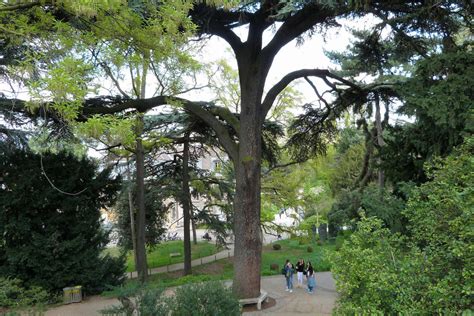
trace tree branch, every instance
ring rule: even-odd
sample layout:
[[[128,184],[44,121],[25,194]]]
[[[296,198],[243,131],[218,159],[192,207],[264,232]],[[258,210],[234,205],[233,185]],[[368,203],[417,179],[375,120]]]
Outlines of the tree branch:
[[[5,11],[13,11],[17,10],[26,9],[39,5],[41,5],[41,1],[34,1],[32,2],[13,5],[7,5],[5,4],[0,6],[0,12]]]
[[[268,45],[264,48],[262,52],[266,58],[272,60],[279,50],[291,41],[306,32],[319,23],[323,23],[336,16],[338,14],[328,6],[321,5],[314,3],[307,5],[295,14],[286,19],[286,20],[278,30],[273,38]]]
[[[231,137],[225,125],[218,120],[213,114],[203,107],[210,104],[207,102],[195,102],[176,97],[160,96],[144,99],[111,99],[105,100],[100,98],[88,99],[79,116],[79,121],[84,121],[89,117],[96,114],[115,114],[130,109],[135,109],[142,114],[155,107],[176,103],[182,105],[183,109],[193,114],[198,117],[211,127],[215,132],[220,142],[231,158],[231,159],[236,160],[238,156],[238,146]],[[26,104],[25,100],[0,98],[0,108],[7,106],[14,107],[17,112],[28,113],[26,109]]]
[[[203,2],[195,5],[190,12],[191,17],[193,21],[198,27],[198,32],[202,34],[205,33],[218,36],[224,39],[232,48],[236,52],[241,49],[242,43],[240,39],[231,29],[238,26],[248,23],[247,14],[241,12],[218,9]]]
[[[205,122],[215,131],[218,138],[220,142],[227,152],[233,161],[237,161],[238,157],[238,146],[231,137],[228,131],[224,125],[212,114],[197,103],[185,100],[182,103],[185,110],[195,115],[201,119]]]
[[[362,91],[362,88],[348,80],[336,75],[331,73],[325,69],[302,69],[287,74],[276,84],[269,90],[262,104],[262,108],[263,118],[265,118],[268,112],[272,106],[277,96],[293,81],[297,79],[306,77],[313,76],[321,78],[326,81],[326,83],[333,87],[333,89],[336,89],[335,85],[329,82],[327,78],[331,78],[339,81],[344,84],[357,90]]]
[[[275,165],[266,170],[262,173],[263,176],[267,175],[274,170],[278,168],[286,168],[286,167],[301,163],[301,161],[294,161],[287,163],[283,164]]]

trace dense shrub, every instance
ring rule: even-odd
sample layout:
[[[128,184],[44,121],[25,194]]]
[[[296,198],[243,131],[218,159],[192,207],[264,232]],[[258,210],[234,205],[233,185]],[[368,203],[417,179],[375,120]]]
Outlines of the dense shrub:
[[[90,160],[76,158],[66,153],[37,155],[26,151],[17,150],[9,152],[0,152],[0,173],[2,177],[0,188],[0,235],[3,239],[0,243],[0,274],[6,276],[23,280],[25,287],[38,286],[50,292],[59,292],[66,286],[81,285],[86,293],[97,293],[109,285],[117,285],[123,281],[125,266],[123,257],[115,258],[103,255],[103,250],[108,241],[108,232],[102,227],[100,209],[111,205],[120,185],[120,179],[113,179],[109,168],[98,172],[98,166]],[[44,174],[48,175],[49,179],[54,182],[55,188],[49,183]],[[40,168],[40,161],[45,168]]]
[[[335,242],[335,246],[336,250],[340,250],[343,244],[345,239],[344,236],[340,235],[336,237]]]
[[[461,148],[444,160],[437,159],[431,167],[426,169],[430,181],[413,190],[412,195],[403,213],[409,221],[408,236],[393,234],[388,228],[384,228],[382,220],[375,217],[365,218],[362,214],[362,219],[358,224],[357,229],[339,251],[330,256],[340,298],[336,313],[341,314],[390,314],[417,315],[460,314],[472,307],[472,285],[468,281],[472,279],[473,271],[472,266],[474,213],[474,164],[472,160],[474,153],[474,138],[469,138]]]
[[[281,245],[279,244],[273,244],[272,246],[274,250],[281,250]]]
[[[191,316],[226,315],[230,316],[235,315],[241,315],[241,308],[238,301],[233,295],[230,288],[226,288],[221,282],[208,282],[206,283],[194,284],[186,285],[177,289],[175,295],[170,303],[170,310],[172,311],[172,315],[181,316]]]
[[[371,184],[362,191],[357,190],[353,191],[347,190],[341,192],[338,199],[334,204],[328,215],[329,225],[333,231],[335,226],[340,233],[342,227],[346,226],[353,231],[355,220],[359,220],[358,212],[362,209],[368,217],[375,216],[382,220],[385,227],[389,228],[393,232],[403,232],[403,229],[406,224],[405,218],[400,214],[405,207],[406,202],[402,199],[396,196],[391,192],[387,190],[380,191],[378,186]]]
[[[313,251],[313,247],[309,246],[307,248],[307,252],[310,253],[314,252]]]
[[[41,288],[36,286],[33,286],[29,288],[25,288],[22,281],[18,279],[0,278],[0,307],[9,308],[15,308],[47,303],[50,298],[50,294]]]
[[[179,287],[175,290],[175,295],[170,297],[163,294],[163,290],[159,288],[143,287],[135,287],[119,290],[118,294],[118,298],[122,304],[119,306],[114,306],[100,311],[104,315],[118,315],[122,314],[131,315],[136,314],[142,316],[204,316],[213,315],[217,316],[222,315],[241,315],[241,308],[238,301],[233,295],[230,288],[225,287],[221,282],[206,282],[204,283],[190,284]],[[136,300],[131,299],[132,297]]]

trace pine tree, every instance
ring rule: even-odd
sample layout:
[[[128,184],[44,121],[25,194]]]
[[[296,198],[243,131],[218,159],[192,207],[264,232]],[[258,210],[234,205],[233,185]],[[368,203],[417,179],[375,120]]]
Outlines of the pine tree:
[[[52,292],[58,291],[67,286],[82,285],[87,293],[96,293],[102,290],[108,285],[119,285],[124,279],[124,258],[113,258],[102,253],[108,241],[108,233],[102,226],[100,209],[111,205],[119,188],[121,179],[111,177],[111,170],[106,169],[99,172],[97,167],[92,161],[85,159],[78,159],[66,153],[37,155],[28,150],[0,151],[0,232],[2,239],[0,246],[0,271],[2,275],[23,280],[26,285],[38,285]]]

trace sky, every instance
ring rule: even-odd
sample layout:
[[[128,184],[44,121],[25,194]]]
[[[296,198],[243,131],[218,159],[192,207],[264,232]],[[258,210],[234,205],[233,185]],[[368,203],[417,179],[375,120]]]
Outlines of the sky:
[[[302,69],[319,68],[324,69],[337,67],[324,55],[324,49],[341,51],[345,49],[349,43],[350,36],[344,26],[336,30],[332,30],[323,37],[320,33],[316,33],[313,37],[306,39],[302,45],[297,45],[296,40],[292,41],[282,48],[275,58],[267,78],[266,90],[288,73],[297,70]],[[214,35],[209,41],[203,50],[202,57],[205,62],[212,62],[221,59],[225,59],[236,70],[237,64],[229,45],[224,40]],[[303,94],[307,102],[314,100],[315,96],[313,91],[307,83],[301,83],[296,86]],[[243,42],[246,39],[248,27],[244,27],[235,30]],[[264,35],[264,46],[270,41],[275,31],[267,30]],[[204,94],[196,93],[191,95],[192,98],[199,98],[203,99],[207,97],[204,91]]]

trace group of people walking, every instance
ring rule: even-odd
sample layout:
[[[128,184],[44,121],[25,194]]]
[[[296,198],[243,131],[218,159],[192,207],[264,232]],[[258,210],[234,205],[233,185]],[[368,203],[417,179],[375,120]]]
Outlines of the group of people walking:
[[[304,277],[306,277],[307,283],[307,290],[309,293],[313,293],[316,284],[314,272],[311,262],[305,263],[303,259],[299,259],[295,266],[287,259],[284,266],[282,270],[282,274],[284,274],[286,281],[286,291],[293,292],[293,275],[296,271],[297,275],[297,286],[303,287],[304,283]]]

